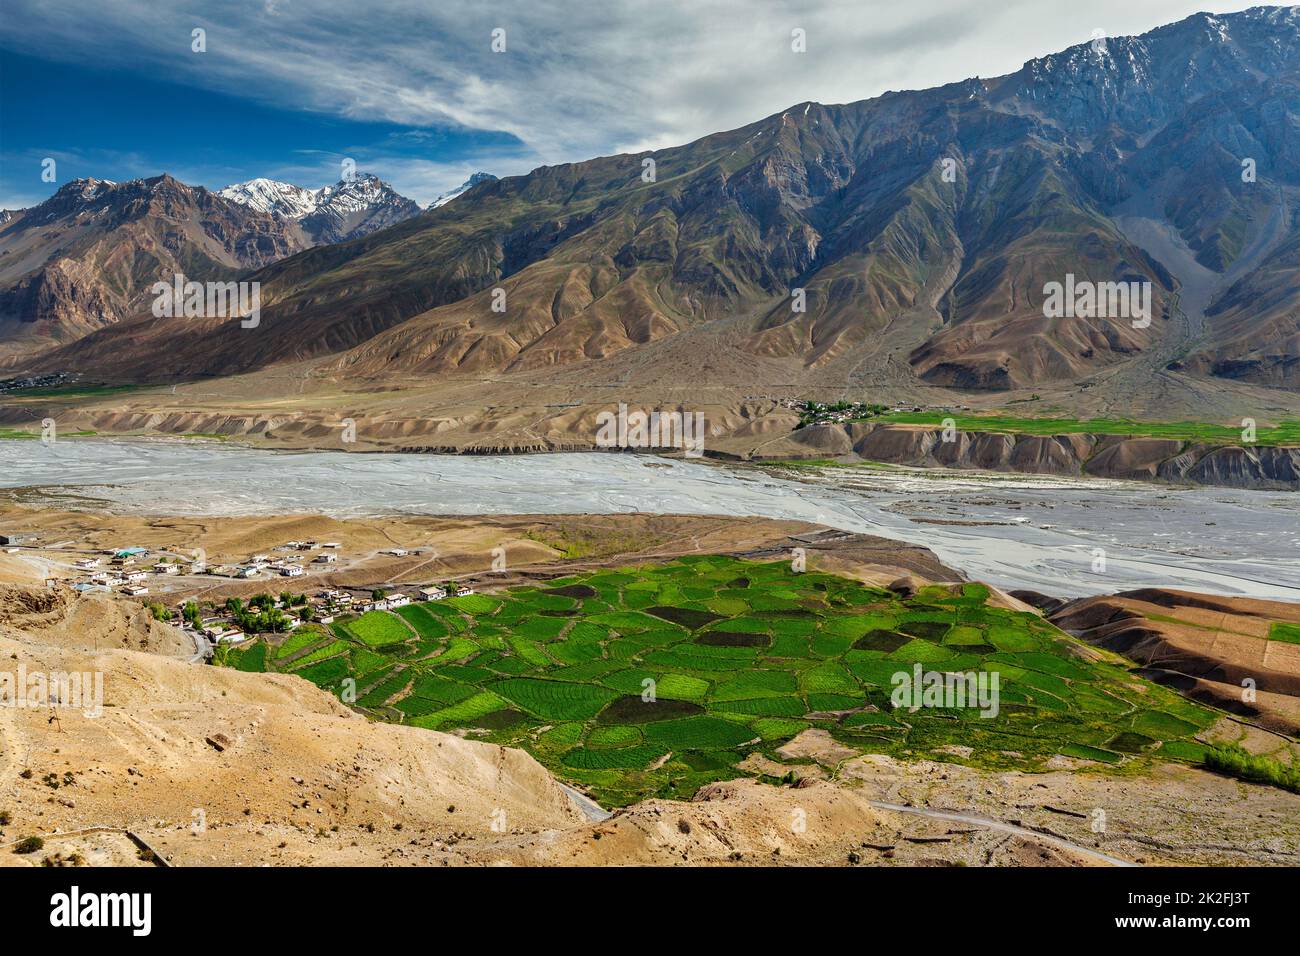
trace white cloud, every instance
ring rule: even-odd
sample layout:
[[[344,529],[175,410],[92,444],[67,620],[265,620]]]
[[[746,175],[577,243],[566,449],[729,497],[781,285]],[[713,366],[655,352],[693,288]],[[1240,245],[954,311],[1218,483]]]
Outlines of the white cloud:
[[[284,106],[418,126],[455,126],[512,133],[526,145],[525,153],[454,164],[397,160],[409,180],[384,172],[417,200],[426,201],[480,167],[499,174],[616,151],[661,147],[748,123],[801,101],[848,102],[890,90],[921,88],[1013,71],[1026,59],[1089,40],[1095,28],[1112,36],[1138,32],[1197,11],[1242,9],[1250,3],[1195,0],[1095,0],[1088,4],[1018,0],[994,5],[983,0],[869,0],[770,0],[602,0],[505,0],[489,5],[432,3],[427,0],[194,2],[191,13],[165,8],[154,0],[8,0],[0,37],[11,46],[49,57],[164,70],[178,81]],[[207,54],[190,53],[190,30],[197,25],[207,29]],[[791,29],[807,31],[807,53],[791,52]],[[506,53],[490,52],[491,31],[506,29]]]

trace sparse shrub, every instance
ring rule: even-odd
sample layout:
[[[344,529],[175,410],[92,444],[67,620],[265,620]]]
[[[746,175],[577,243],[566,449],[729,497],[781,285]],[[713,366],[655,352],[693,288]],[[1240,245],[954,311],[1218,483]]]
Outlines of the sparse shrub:
[[[1300,794],[1300,768],[1286,764],[1270,756],[1252,754],[1238,744],[1213,747],[1206,754],[1204,766],[1208,769],[1229,775],[1249,782],[1267,784]]]
[[[42,838],[35,836],[29,836],[19,841],[14,848],[14,854],[28,854],[36,852],[43,848],[44,842]]]

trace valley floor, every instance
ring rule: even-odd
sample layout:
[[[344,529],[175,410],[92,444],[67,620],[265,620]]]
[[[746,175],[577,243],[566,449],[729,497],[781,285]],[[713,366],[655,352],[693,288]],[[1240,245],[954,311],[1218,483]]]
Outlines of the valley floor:
[[[50,725],[46,708],[0,708],[0,809],[12,815],[0,838],[0,863],[23,864],[58,856],[102,864],[147,864],[142,843],[174,865],[214,864],[828,864],[1107,865],[1108,857],[1137,864],[1300,864],[1300,797],[1275,787],[1241,783],[1181,761],[1128,760],[1119,768],[1060,754],[1035,769],[983,767],[955,741],[941,754],[862,753],[815,726],[750,754],[734,773],[673,799],[638,799],[603,821],[591,821],[533,756],[450,725],[434,730],[364,720],[333,695],[292,674],[257,674],[187,662],[189,649],[134,601],[104,595],[74,596],[33,583],[0,587],[0,656],[4,669],[100,671],[106,680],[105,713],[97,719],[64,710],[58,726]],[[307,515],[213,521],[66,512],[45,518],[40,533],[63,539],[83,537],[93,546],[129,537],[157,549],[199,540],[213,555],[262,547],[280,536],[334,536],[350,547],[385,538],[438,548],[447,573],[495,592],[638,566],[661,566],[679,556],[742,553],[765,566],[805,547],[810,569],[873,589],[962,580],[925,550],[869,537],[824,534],[798,523],[658,516],[336,519]],[[1219,716],[1202,733],[1275,754],[1281,737]],[[483,547],[503,539],[531,545],[494,589],[480,562]],[[354,585],[428,576],[426,570],[380,563],[339,571]],[[0,555],[10,579],[20,579],[32,554]],[[992,602],[1047,627],[1021,603],[992,593]],[[15,855],[16,840],[42,834],[41,852]],[[9,507],[1,520],[35,517]],[[231,583],[230,593],[247,593],[248,583]]]

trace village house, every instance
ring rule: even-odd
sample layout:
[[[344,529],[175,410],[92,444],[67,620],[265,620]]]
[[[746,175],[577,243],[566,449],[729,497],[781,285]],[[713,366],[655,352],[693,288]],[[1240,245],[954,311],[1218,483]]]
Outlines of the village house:
[[[436,586],[430,586],[419,590],[420,598],[425,601],[435,601],[444,599],[448,594],[444,588]]]
[[[149,590],[146,586],[140,585],[128,585],[123,588],[123,593],[128,596],[136,597],[148,594]]]
[[[121,578],[128,583],[136,583],[144,581],[147,577],[147,572],[142,569],[134,569],[126,572]]]
[[[337,555],[330,553],[323,553],[318,555],[314,558],[314,562],[324,564],[337,562]]]
[[[204,628],[204,633],[212,643],[237,642],[245,640],[245,635],[241,630],[221,624]]]
[[[475,593],[474,589],[471,587],[463,585],[459,585],[456,589],[456,596],[461,597],[471,595]]]
[[[280,575],[288,577],[294,577],[303,576],[305,572],[301,566],[295,565],[285,565],[280,568]]]
[[[386,602],[388,610],[409,605],[411,602],[409,596],[399,593],[388,597]]]
[[[167,575],[176,575],[180,573],[182,567],[178,564],[172,563],[161,563],[153,566],[153,571],[158,574]]]
[[[101,563],[101,560],[97,558],[88,558],[76,561],[75,566],[80,569],[87,570],[93,569],[99,567]]]

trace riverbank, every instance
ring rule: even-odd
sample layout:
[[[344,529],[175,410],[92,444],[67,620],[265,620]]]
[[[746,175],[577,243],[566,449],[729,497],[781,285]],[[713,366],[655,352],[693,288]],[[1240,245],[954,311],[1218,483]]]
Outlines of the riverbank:
[[[1300,599],[1300,526],[1292,493],[1163,488],[1138,482],[880,468],[773,469],[624,454],[501,456],[368,455],[268,451],[215,442],[86,440],[55,443],[0,441],[0,489],[10,502],[38,507],[140,515],[243,517],[302,514],[349,518],[423,515],[628,514],[753,516],[801,521],[930,547],[949,566],[1003,588],[1024,588],[1066,598],[1155,586],[1292,601]]]
[[[835,458],[929,467],[1102,478],[1262,490],[1300,490],[1300,442],[1295,441],[1297,411],[1269,406],[1274,428],[1263,417],[1252,442],[1243,441],[1240,428],[1183,422],[1117,422],[956,414],[947,430],[948,413],[926,404],[924,413],[885,415],[876,420],[811,424],[790,398],[763,396],[736,400],[667,394],[611,397],[610,389],[513,391],[491,406],[482,405],[482,382],[434,399],[415,389],[373,394],[351,392],[310,379],[246,381],[247,392],[194,384],[170,390],[156,387],[103,395],[8,396],[0,404],[0,438],[40,437],[43,423],[52,421],[59,437],[95,435],[119,439],[196,437],[282,450],[380,452],[483,456],[642,451],[682,454],[681,448],[656,448],[656,441],[603,441],[600,414],[619,409],[703,417],[702,456],[727,462]],[[270,396],[290,391],[293,397],[254,399],[264,388]]]

